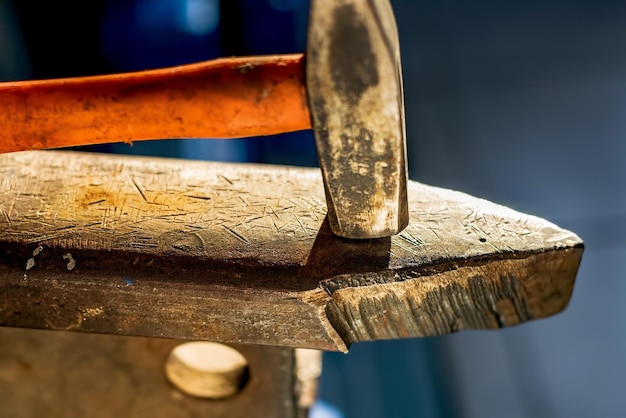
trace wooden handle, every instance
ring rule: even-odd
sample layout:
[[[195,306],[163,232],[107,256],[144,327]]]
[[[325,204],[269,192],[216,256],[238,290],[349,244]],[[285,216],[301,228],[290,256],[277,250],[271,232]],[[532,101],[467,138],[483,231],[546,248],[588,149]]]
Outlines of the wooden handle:
[[[140,72],[78,78],[0,83],[0,152],[8,152],[114,142],[174,138],[232,138],[271,134],[310,129],[310,120],[304,84],[303,54],[221,59],[176,67]]]

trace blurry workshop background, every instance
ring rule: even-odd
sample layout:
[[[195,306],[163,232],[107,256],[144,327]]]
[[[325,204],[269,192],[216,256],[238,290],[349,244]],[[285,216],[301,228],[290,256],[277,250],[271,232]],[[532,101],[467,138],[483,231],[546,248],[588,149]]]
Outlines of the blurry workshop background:
[[[404,75],[411,179],[468,192],[550,220],[581,235],[587,247],[570,307],[562,315],[496,332],[465,332],[445,337],[354,345],[349,354],[325,353],[321,400],[338,408],[347,417],[558,417],[623,416],[626,372],[626,284],[624,263],[626,219],[626,3],[614,1],[460,1],[393,0],[401,38]],[[7,80],[77,76],[162,67],[223,56],[299,52],[305,48],[308,2],[304,0],[94,0],[89,2],[0,0],[0,79]],[[203,159],[303,165],[317,165],[311,131],[268,138],[239,140],[191,140],[99,146],[96,151]]]

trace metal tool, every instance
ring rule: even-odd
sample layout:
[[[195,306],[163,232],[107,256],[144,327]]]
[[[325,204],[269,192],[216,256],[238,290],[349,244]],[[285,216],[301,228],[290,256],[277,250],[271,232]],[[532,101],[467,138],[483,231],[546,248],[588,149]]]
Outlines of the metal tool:
[[[205,137],[232,138],[300,130],[313,126],[325,187],[330,225],[335,235],[355,239],[386,237],[401,231],[408,223],[406,187],[406,152],[402,87],[397,30],[388,0],[315,0],[311,6],[305,75],[303,55],[294,55],[224,59],[152,71],[70,79],[1,83],[0,88],[0,152],[50,148],[111,142],[153,139]]]
[[[555,314],[568,306],[583,250],[581,238],[548,222],[462,193],[408,181],[412,224],[393,237],[363,243],[338,238],[329,231],[319,170],[303,168],[249,165],[52,151],[0,154],[0,325],[190,339],[345,351],[353,342],[439,335],[466,329],[500,328]],[[285,178],[292,179],[279,189],[275,183]]]

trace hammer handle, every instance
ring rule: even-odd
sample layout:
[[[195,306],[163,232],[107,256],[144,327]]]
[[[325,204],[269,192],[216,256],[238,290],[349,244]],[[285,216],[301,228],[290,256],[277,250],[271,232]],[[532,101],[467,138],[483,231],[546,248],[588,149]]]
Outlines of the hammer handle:
[[[274,56],[226,58],[169,68],[130,73],[74,78],[0,83],[0,153],[5,152],[154,139],[179,138],[232,138],[273,134],[308,129],[311,125],[305,90],[303,54]]]

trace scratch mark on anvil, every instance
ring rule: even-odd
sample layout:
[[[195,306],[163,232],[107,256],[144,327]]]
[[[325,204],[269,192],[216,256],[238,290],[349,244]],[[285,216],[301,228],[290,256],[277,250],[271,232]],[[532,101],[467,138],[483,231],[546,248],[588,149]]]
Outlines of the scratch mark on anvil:
[[[292,210],[297,207],[294,205],[295,206],[290,206],[279,209],[275,211],[273,209],[274,214],[285,212],[291,210]]]
[[[308,231],[305,227],[300,220],[298,216],[295,217],[295,218],[297,222],[300,226],[302,229],[304,233],[308,233]]]
[[[274,220],[273,219],[271,220],[275,228],[277,233],[280,233],[280,229],[276,224]]]
[[[190,215],[186,213],[174,213],[172,214],[166,214],[155,216],[154,219],[165,219],[175,217],[186,216]]]
[[[286,222],[279,226],[277,226],[277,231],[278,231],[282,232],[283,228],[284,228],[291,223],[291,220],[286,221]],[[276,226],[275,222],[274,225]],[[293,230],[292,231],[293,233]]]
[[[53,229],[53,231],[57,232],[72,229],[77,228],[77,225],[67,225],[69,226],[64,226],[56,228]]]
[[[419,252],[415,250],[419,248],[412,245],[410,246],[404,244],[398,240],[393,243],[396,245],[396,246],[414,255],[419,255]]]
[[[40,226],[43,229],[49,229],[53,227],[53,225],[47,222],[42,221],[37,219],[34,217],[25,215],[24,218],[29,221],[28,222],[29,224],[36,225]],[[33,230],[36,228],[32,228]]]
[[[223,227],[232,234],[236,237],[242,241],[246,243],[249,243],[249,240],[243,236],[227,226],[223,224],[222,225]]]
[[[78,233],[82,231],[87,230],[94,226],[101,225],[101,223],[93,223],[80,226],[73,226],[65,228],[62,228],[58,231],[51,231],[57,233],[49,233],[51,234],[44,233],[31,238],[24,241],[26,243],[35,243],[52,240],[65,238],[75,233]]]
[[[268,205],[264,208],[264,213],[266,209],[269,208],[269,210],[273,216],[274,215],[277,219],[278,217],[278,216],[274,209],[273,210],[272,206]]]
[[[131,177],[130,179],[133,185],[134,185],[138,192],[140,194],[144,201],[148,202],[146,197],[144,193],[140,187],[138,185],[134,179],[134,178]]]
[[[219,175],[219,177],[220,177],[225,180],[225,181],[231,185],[235,184],[229,179],[223,175]]]
[[[190,195],[186,195],[186,197],[194,199],[205,200],[211,200],[211,197],[205,196]]]
[[[0,212],[1,210],[2,214],[6,220],[9,225],[12,225],[12,221],[9,216],[8,212],[6,211],[4,207],[0,207]]]
[[[428,228],[433,235],[439,239],[439,241],[444,242],[444,240],[435,229],[435,228],[429,226]]]
[[[418,248],[423,247],[424,243],[420,238],[416,237],[409,232],[408,231],[404,231],[399,234],[399,237],[403,239],[413,246]]]
[[[191,234],[198,238],[198,239],[201,243],[203,249],[206,248],[206,243],[202,236],[199,233],[195,232],[191,232]]]
[[[245,224],[247,224],[253,221],[264,218],[264,216],[258,216],[247,219],[235,225],[236,226],[248,226]]]

